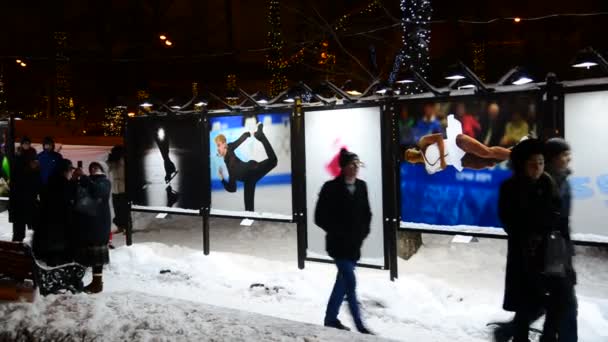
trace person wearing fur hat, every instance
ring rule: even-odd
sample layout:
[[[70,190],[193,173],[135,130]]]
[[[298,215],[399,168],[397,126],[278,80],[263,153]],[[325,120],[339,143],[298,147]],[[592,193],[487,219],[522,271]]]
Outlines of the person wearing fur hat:
[[[546,299],[545,295],[552,285],[552,281],[544,276],[545,237],[553,230],[563,230],[559,212],[561,208],[561,202],[553,180],[549,174],[544,171],[544,144],[536,139],[529,139],[520,143],[513,148],[510,159],[513,176],[501,185],[498,205],[499,217],[508,236],[508,247],[503,308],[508,311],[514,311],[515,315],[511,323],[502,327],[494,333],[497,341],[508,341],[511,334],[514,342],[528,341],[529,325],[541,316],[543,312],[547,312],[541,341],[556,341],[559,320],[555,311],[556,306]]]
[[[326,248],[328,255],[334,259],[338,271],[335,283],[328,302],[323,325],[343,330],[350,330],[337,319],[340,307],[346,296],[351,314],[358,331],[365,334],[371,334],[362,321],[356,293],[356,287],[355,266],[361,255],[361,249],[363,242],[370,232],[370,224],[372,215],[369,202],[366,182],[357,178],[361,162],[356,154],[342,149],[339,157],[340,175],[324,184],[320,192],[315,211],[315,224],[326,232]]]
[[[571,241],[571,236],[569,226],[569,219],[571,208],[571,188],[567,178],[571,172],[569,166],[571,159],[571,149],[569,144],[562,138],[552,138],[545,142],[545,146],[544,154],[547,172],[551,175],[554,180],[561,199],[561,205],[560,216],[563,226],[567,227],[562,233],[568,245],[570,251],[570,255],[574,256],[574,247]],[[550,302],[557,306],[556,309],[560,316],[558,333],[559,341],[577,341],[577,301],[574,286],[576,283],[576,274],[571,260],[567,270],[567,276],[562,279],[555,279],[550,289]]]

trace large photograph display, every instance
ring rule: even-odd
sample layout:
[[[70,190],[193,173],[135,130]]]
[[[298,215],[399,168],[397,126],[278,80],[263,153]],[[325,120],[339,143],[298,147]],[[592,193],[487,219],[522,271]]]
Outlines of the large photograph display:
[[[357,154],[365,166],[359,170],[359,178],[367,182],[369,199],[372,215],[371,232],[363,244],[360,263],[380,266],[384,266],[383,209],[382,174],[381,136],[381,113],[379,107],[366,107],[360,108],[306,111],[304,115],[305,123],[306,192],[308,244],[307,257],[320,258],[329,258],[325,251],[325,232],[314,223],[314,212],[319,193],[324,183],[334,178],[341,173],[337,158],[342,147]]]
[[[511,175],[508,165],[511,148],[520,141],[536,135],[537,97],[533,94],[505,94],[488,99],[468,98],[439,101],[433,100],[402,103],[399,124],[402,159],[400,167],[400,179],[402,227],[430,229],[450,229],[457,225],[461,228],[501,227],[497,213],[498,196],[500,184]]]
[[[236,216],[250,216],[254,213],[267,217],[279,216],[291,219],[292,211],[291,164],[290,113],[256,113],[238,115],[210,117],[210,141],[211,205],[213,210]]]
[[[601,148],[608,145],[608,95],[608,91],[565,94],[565,137],[571,146],[572,158],[571,167],[573,172],[569,179],[571,186],[573,199],[571,217],[571,225],[574,240],[587,240],[608,242],[608,183],[608,154]]]
[[[127,149],[128,153],[127,168],[128,192],[134,205],[152,207],[190,209],[198,210],[202,207],[204,195],[202,174],[206,163],[202,157],[202,130],[200,122],[200,116],[190,115],[169,117],[146,117],[129,119],[127,137]]]

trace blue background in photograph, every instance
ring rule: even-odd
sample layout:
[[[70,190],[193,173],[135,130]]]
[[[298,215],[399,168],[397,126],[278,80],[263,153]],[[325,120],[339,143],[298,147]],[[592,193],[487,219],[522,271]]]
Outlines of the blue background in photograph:
[[[443,171],[432,175],[427,174],[424,165],[402,162],[400,167],[401,213],[402,217],[401,221],[421,223],[435,225],[465,225],[491,227],[501,227],[497,212],[500,184],[512,175],[504,163],[491,169],[479,170],[473,170],[465,169],[461,172],[450,166]]]

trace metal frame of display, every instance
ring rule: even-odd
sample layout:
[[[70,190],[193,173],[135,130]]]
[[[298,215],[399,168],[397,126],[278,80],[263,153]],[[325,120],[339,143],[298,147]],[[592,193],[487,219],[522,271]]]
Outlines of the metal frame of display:
[[[564,98],[567,93],[608,90],[608,78],[576,81],[553,81],[530,84],[525,86],[502,86],[489,93],[478,93],[474,91],[452,91],[449,95],[439,96],[429,93],[418,95],[409,95],[360,98],[354,102],[336,103],[319,105],[303,104],[301,98],[297,97],[294,104],[275,104],[264,107],[235,107],[231,110],[205,110],[193,113],[172,115],[201,115],[201,140],[203,156],[209,156],[211,148],[209,141],[210,128],[209,119],[213,117],[268,114],[290,112],[291,173],[292,181],[292,218],[288,220],[245,215],[221,215],[211,214],[211,171],[208,164],[205,168],[203,187],[203,205],[198,213],[188,213],[140,208],[134,208],[129,197],[129,211],[156,213],[169,213],[177,215],[202,216],[203,246],[205,254],[210,253],[209,219],[213,217],[235,219],[249,219],[272,222],[295,223],[297,231],[297,256],[298,268],[303,269],[306,261],[333,263],[331,260],[307,257],[306,253],[308,247],[306,189],[305,150],[305,113],[309,111],[371,107],[380,107],[381,127],[383,190],[384,266],[362,264],[358,266],[389,270],[391,280],[398,278],[397,261],[397,231],[401,230],[428,234],[447,235],[464,235],[483,238],[506,239],[507,235],[482,232],[471,232],[455,230],[423,229],[411,227],[401,227],[400,165],[400,150],[398,124],[400,108],[403,103],[459,101],[473,99],[492,100],[511,95],[529,95],[537,100],[538,114],[536,121],[539,138],[555,135],[564,135]],[[576,245],[593,246],[606,246],[608,243],[587,241],[573,241]],[[126,235],[127,245],[132,245],[132,224],[130,220]],[[125,146],[129,127],[129,121],[141,117],[129,118],[125,114]],[[125,161],[125,169],[128,170],[128,157]],[[129,177],[126,177],[127,189]]]
[[[576,81],[560,81],[536,83],[527,85],[523,90],[521,86],[506,86],[492,93],[474,94],[463,92],[459,95],[441,96],[405,96],[397,97],[400,103],[405,102],[410,103],[434,101],[438,102],[468,99],[486,99],[490,100],[511,94],[536,94],[541,115],[537,116],[537,124],[540,140],[550,136],[564,136],[564,128],[565,109],[564,104],[565,94],[583,92],[603,91],[608,90],[608,78],[600,78],[598,79],[588,79]],[[501,239],[506,240],[507,234],[495,234],[484,232],[473,232],[444,229],[429,229],[410,227],[400,227],[399,230],[438,235],[462,235],[483,238]],[[574,245],[587,246],[607,246],[608,242],[602,242],[578,240],[573,240]]]
[[[132,238],[133,232],[131,213],[135,212],[150,213],[155,214],[164,213],[182,216],[200,216],[202,220],[203,246],[203,251],[206,256],[210,253],[208,217],[204,210],[205,206],[209,201],[210,189],[208,188],[209,180],[205,176],[202,186],[203,199],[198,214],[195,209],[190,212],[186,212],[174,210],[167,208],[160,210],[143,206],[137,206],[133,205],[133,199],[129,193],[130,185],[129,186],[130,178],[128,175],[129,165],[129,150],[128,146],[129,126],[130,121],[147,119],[162,118],[167,121],[173,117],[191,117],[195,118],[199,117],[200,131],[202,131],[205,124],[205,111],[183,114],[157,115],[150,115],[130,117],[125,113],[125,127],[123,137],[123,143],[126,149],[125,168],[125,188],[127,188],[129,217],[127,229],[125,236],[127,245],[130,246],[133,242]],[[202,153],[205,153],[205,142],[201,140],[201,147]],[[202,168],[206,170],[209,168]]]
[[[397,114],[394,110],[394,100],[390,98],[385,98],[381,100],[365,101],[342,104],[302,107],[300,140],[298,144],[301,149],[301,158],[298,162],[299,168],[305,171],[305,121],[306,113],[313,111],[335,110],[378,107],[380,112],[379,117],[381,130],[380,135],[382,141],[383,209],[383,242],[384,266],[362,263],[356,263],[360,267],[388,270],[392,281],[398,277],[396,241],[398,222],[398,211],[394,211],[398,206],[396,189],[398,189],[396,180],[398,176],[395,149],[398,139],[394,136]],[[299,255],[299,262],[309,261],[325,263],[335,263],[331,260],[305,256],[308,245],[307,211],[311,208],[306,208],[307,195],[305,173],[301,183],[301,190],[302,211],[298,213],[301,220],[301,231],[298,237],[299,250],[303,251],[303,255]]]

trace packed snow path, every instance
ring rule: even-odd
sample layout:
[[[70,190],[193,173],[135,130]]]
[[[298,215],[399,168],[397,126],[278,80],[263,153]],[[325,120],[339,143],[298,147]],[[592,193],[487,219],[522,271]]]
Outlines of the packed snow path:
[[[36,300],[33,304],[13,304],[0,306],[0,341],[30,341],[28,334],[35,340],[76,341],[86,342],[99,341],[301,341],[305,342],[328,341],[344,342],[365,341],[387,341],[380,338],[348,332],[251,313],[169,298],[154,296],[136,292],[113,292],[91,296],[83,294],[50,296]]]

